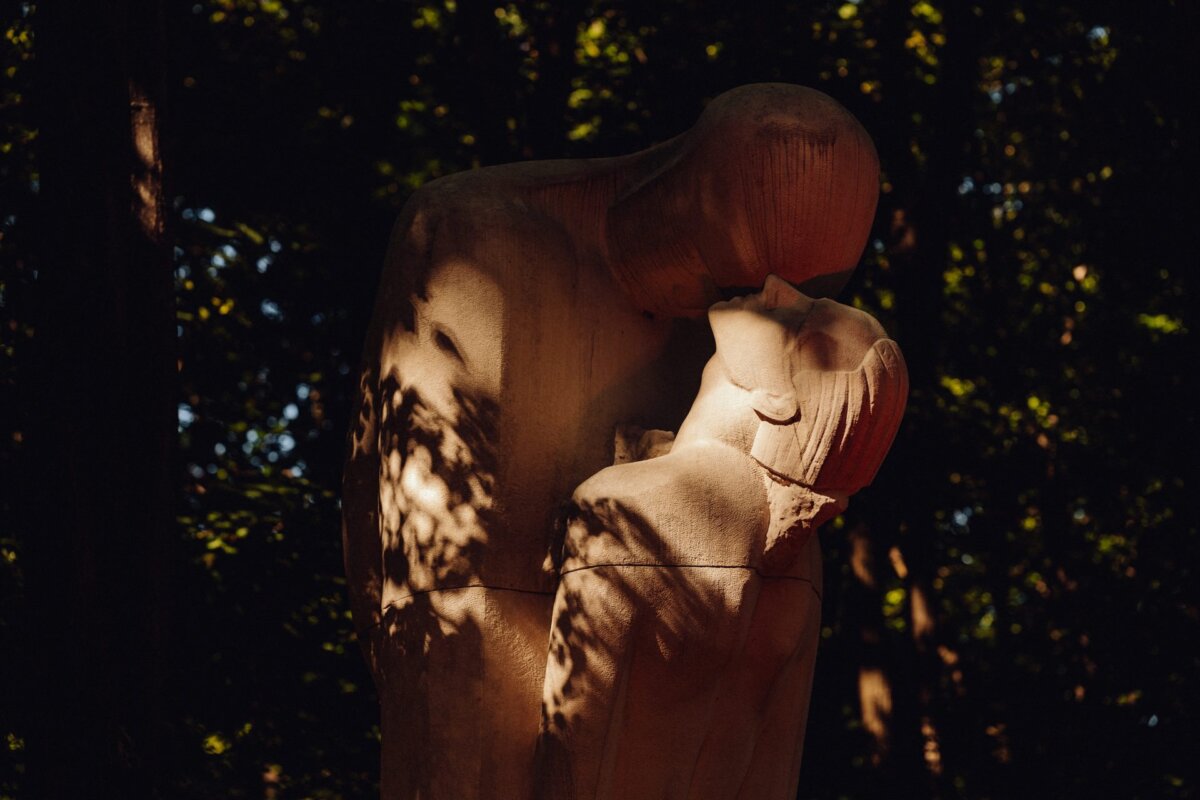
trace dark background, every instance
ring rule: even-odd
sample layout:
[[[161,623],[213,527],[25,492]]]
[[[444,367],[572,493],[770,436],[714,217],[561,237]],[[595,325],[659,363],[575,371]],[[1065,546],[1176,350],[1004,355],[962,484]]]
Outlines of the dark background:
[[[111,4],[0,3],[0,387],[0,798],[155,796],[177,798],[358,798],[374,794],[378,752],[376,698],[354,641],[341,570],[338,486],[358,354],[393,217],[416,186],[455,171],[528,158],[616,156],[682,132],[716,93],[747,82],[786,81],[820,88],[852,110],[875,139],[884,171],[878,215],[861,267],[841,299],[875,313],[904,350],[913,380],[908,415],[879,478],[824,533],[827,607],[800,791],[801,798],[947,797],[1184,798],[1197,792],[1200,751],[1200,608],[1197,601],[1195,307],[1195,6],[1170,0],[756,2],[384,2],[380,0],[125,0]],[[146,247],[127,227],[129,178],[126,80],[147,82],[159,103],[166,230]]]

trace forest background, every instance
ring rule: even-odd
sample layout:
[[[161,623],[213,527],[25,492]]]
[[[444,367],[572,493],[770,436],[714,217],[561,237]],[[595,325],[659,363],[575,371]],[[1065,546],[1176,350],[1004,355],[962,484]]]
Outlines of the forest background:
[[[875,313],[905,350],[913,384],[907,419],[877,482],[823,532],[827,594],[800,798],[1011,797],[1187,798],[1200,787],[1200,605],[1197,598],[1195,308],[1195,4],[1167,0],[730,2],[205,0],[63,4],[3,1],[0,14],[0,513],[0,797],[367,798],[377,791],[377,700],[354,641],[341,564],[338,489],[357,360],[392,220],[413,189],[450,172],[530,158],[613,156],[641,149],[685,130],[714,95],[745,82],[786,81],[819,88],[845,105],[876,139],[883,170],[878,216],[861,266],[841,299]]]

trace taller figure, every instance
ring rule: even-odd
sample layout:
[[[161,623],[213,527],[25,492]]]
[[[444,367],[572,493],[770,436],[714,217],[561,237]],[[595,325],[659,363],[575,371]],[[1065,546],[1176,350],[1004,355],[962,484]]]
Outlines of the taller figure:
[[[694,396],[713,341],[700,317],[721,297],[756,291],[772,272],[817,298],[841,288],[863,251],[878,195],[878,160],[868,135],[845,109],[818,91],[782,84],[744,86],[712,100],[692,130],[646,151],[614,159],[535,162],[480,169],[443,178],[414,193],[396,224],[366,345],[359,416],[352,432],[344,486],[345,555],[355,621],[382,700],[382,790],[384,798],[525,798],[532,794],[561,527],[556,524],[576,486],[613,461],[613,430],[619,423],[675,428]]]

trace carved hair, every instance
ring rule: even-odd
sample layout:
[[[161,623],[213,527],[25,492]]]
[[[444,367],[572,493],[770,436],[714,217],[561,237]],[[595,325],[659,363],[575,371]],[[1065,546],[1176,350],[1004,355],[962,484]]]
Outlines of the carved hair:
[[[836,492],[850,494],[871,483],[896,434],[906,403],[909,382],[903,358],[895,341],[881,337],[872,344],[856,369],[845,371],[797,370],[791,377],[798,414],[787,420],[763,415],[751,451],[752,457],[775,475],[825,493]]]
[[[826,300],[812,300],[775,275],[768,275],[762,293],[714,305],[708,312],[718,352],[732,382],[749,392],[751,405],[760,419],[749,455],[765,469],[770,519],[763,564],[772,570],[788,565],[808,536],[823,522],[845,509],[848,497],[873,479],[899,428],[908,392],[907,372],[900,350],[873,318],[861,311]]]

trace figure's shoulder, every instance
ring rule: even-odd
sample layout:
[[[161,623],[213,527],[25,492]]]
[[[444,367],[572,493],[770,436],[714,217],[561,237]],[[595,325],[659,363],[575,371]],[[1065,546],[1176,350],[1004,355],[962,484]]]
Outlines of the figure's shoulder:
[[[735,448],[716,441],[698,440],[682,446],[676,445],[664,454],[641,460],[619,463],[602,469],[579,485],[575,493],[576,501],[603,496],[620,496],[630,501],[643,500],[651,501],[665,491],[677,490],[698,483],[708,483],[723,474],[726,482],[746,479],[753,480],[752,463],[744,453]]]
[[[653,498],[667,496],[672,493],[681,475],[681,464],[669,454],[648,460],[623,463],[607,467],[594,474],[577,487],[572,498],[574,504],[581,508],[602,508],[639,513],[654,506]]]
[[[536,268],[538,259],[559,263],[573,251],[571,233],[530,204],[525,195],[513,181],[487,168],[449,175],[422,186],[409,197],[399,214],[393,228],[383,277],[401,275],[414,286],[438,264],[468,263],[489,274],[503,269],[528,270]]]
[[[499,217],[510,219],[543,218],[547,211],[544,193],[557,192],[558,196],[578,194],[592,196],[612,178],[618,159],[562,159],[510,163],[466,170],[441,177],[423,185],[410,196],[402,214],[427,215],[465,214],[481,223]]]
[[[484,227],[493,224],[518,220],[530,214],[530,209],[513,183],[488,169],[476,169],[452,174],[424,184],[410,195],[401,211],[397,221],[398,233],[428,235],[443,225],[452,222],[461,225]]]
[[[650,559],[656,563],[743,564],[760,545],[768,513],[763,482],[751,459],[733,448],[713,443],[694,443],[657,458],[612,466],[598,472],[578,487],[572,499],[578,515],[568,530],[568,553],[587,562]]]

